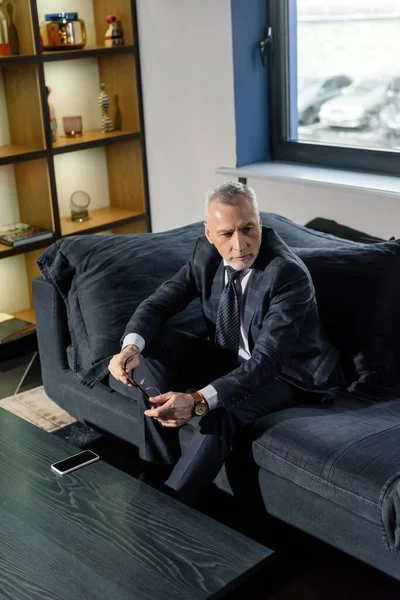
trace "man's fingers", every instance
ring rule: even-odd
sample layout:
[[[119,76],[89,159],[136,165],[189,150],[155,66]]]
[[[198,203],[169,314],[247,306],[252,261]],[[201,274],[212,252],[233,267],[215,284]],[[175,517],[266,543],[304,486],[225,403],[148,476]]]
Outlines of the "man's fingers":
[[[123,365],[125,369],[129,370],[129,366],[130,364],[136,356],[137,355],[131,355],[133,356],[129,356],[124,362],[124,365]]]
[[[121,368],[114,368],[112,365],[109,369],[109,370],[112,376],[117,380],[129,386],[130,387],[132,387],[132,383],[130,378],[128,374]]]
[[[167,401],[166,402],[165,400],[163,405],[156,408],[149,409],[145,411],[146,416],[152,417],[158,419],[165,419],[168,414],[171,410],[171,409]]]
[[[169,398],[168,394],[161,394],[159,395],[154,397],[150,397],[149,400],[152,404],[165,404],[169,399]]]
[[[168,403],[164,403],[163,405],[155,409],[157,411],[156,418],[161,419],[166,419],[166,418],[170,413],[171,409]]]
[[[139,353],[130,354],[126,352],[122,352],[113,356],[109,363],[108,368],[110,372],[114,377],[116,379],[124,383],[124,384],[131,385],[129,376],[127,372],[132,370],[138,367],[140,362],[139,357]]]
[[[144,411],[144,414],[149,417],[153,417],[156,418],[157,416],[157,409],[148,409]]]
[[[122,375],[117,379],[129,387],[133,387],[133,386],[130,379],[127,375]]]

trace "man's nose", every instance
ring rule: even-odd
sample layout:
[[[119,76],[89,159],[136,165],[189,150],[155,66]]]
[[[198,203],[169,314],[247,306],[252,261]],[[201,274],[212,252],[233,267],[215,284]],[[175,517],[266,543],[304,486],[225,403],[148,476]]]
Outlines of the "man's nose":
[[[236,251],[239,251],[245,248],[245,237],[243,233],[239,231],[236,231],[233,235],[233,246]]]

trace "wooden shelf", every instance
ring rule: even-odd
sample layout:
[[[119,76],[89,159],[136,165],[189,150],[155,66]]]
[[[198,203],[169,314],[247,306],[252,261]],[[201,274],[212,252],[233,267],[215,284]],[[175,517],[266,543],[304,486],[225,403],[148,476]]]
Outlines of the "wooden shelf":
[[[7,254],[11,253],[9,251],[13,248],[7,245],[3,244],[0,243],[0,254],[3,255],[3,253],[7,253]]]
[[[80,50],[57,50],[43,51],[39,25],[46,7],[37,0],[11,0],[14,22],[18,32],[19,55],[0,57],[1,90],[4,98],[1,107],[0,121],[8,131],[0,150],[0,171],[3,197],[0,223],[7,222],[9,213],[15,220],[37,225],[53,232],[52,238],[25,243],[15,247],[0,244],[0,260],[4,258],[4,270],[0,283],[0,309],[30,322],[35,322],[32,294],[32,281],[40,274],[36,260],[47,247],[64,236],[112,232],[128,234],[146,232],[151,228],[148,201],[147,168],[145,151],[136,6],[136,0],[88,0],[88,45]],[[69,215],[70,196],[73,190],[88,190],[97,201],[89,212],[89,219],[83,223],[71,222]],[[123,26],[125,46],[108,48],[103,45],[107,28],[105,16],[114,11]],[[123,129],[105,134],[101,131],[101,111],[98,100],[102,82],[110,99],[110,118]],[[74,138],[63,137],[63,115],[81,115],[85,129],[82,136]],[[49,104],[54,105],[59,137],[56,143],[52,143],[52,125],[49,112]],[[10,281],[16,290],[10,297]],[[52,93],[49,100],[47,85]]]
[[[28,308],[20,311],[18,311],[13,313],[13,316],[32,323],[36,323],[35,315],[33,306]]]
[[[79,59],[117,54],[131,54],[135,52],[135,45],[127,45],[118,47],[110,48],[98,45],[98,46],[89,47],[79,50],[68,50],[46,51],[43,52],[43,61],[48,62]]]
[[[6,57],[0,57],[0,68],[11,65],[16,64],[38,64],[38,59],[37,55],[28,54],[26,55],[14,55]]]
[[[25,254],[31,251],[39,249],[44,251],[45,248],[53,243],[56,239],[54,233],[53,237],[38,241],[20,245],[16,247],[12,247],[4,244],[0,244],[0,259],[9,257],[10,256],[14,256],[20,254]]]
[[[43,149],[29,147],[20,145],[10,144],[12,145],[0,146],[0,164],[3,165],[21,161],[29,160],[37,158],[41,158],[45,156],[47,152]]]
[[[68,218],[61,218],[61,235],[74,235],[82,233],[97,232],[106,229],[110,229],[137,220],[145,219],[145,214],[130,210],[111,207],[89,210],[89,219],[81,223],[77,222],[73,222]]]
[[[140,132],[126,131],[117,131],[106,133],[100,130],[91,130],[83,132],[82,136],[72,138],[66,137],[60,137],[52,146],[54,154],[58,154],[86,149],[105,145],[111,143],[126,141],[140,137]]]

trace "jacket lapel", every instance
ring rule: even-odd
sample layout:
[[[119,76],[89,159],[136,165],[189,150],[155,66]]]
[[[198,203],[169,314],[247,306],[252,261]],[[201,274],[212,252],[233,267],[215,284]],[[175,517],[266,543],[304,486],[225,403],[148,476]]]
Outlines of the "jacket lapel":
[[[262,279],[264,275],[264,272],[253,268],[248,284],[246,292],[246,302],[245,311],[243,317],[243,325],[247,336],[249,339],[249,332],[251,323],[255,312],[262,302],[264,296],[264,292],[262,284]]]
[[[248,283],[246,301],[246,305],[243,325],[248,339],[250,339],[250,327],[255,311],[263,301],[265,293],[265,282],[263,285],[263,279],[265,275],[265,270],[271,258],[267,241],[268,231],[263,231],[263,238],[259,254],[253,266],[251,275]]]
[[[212,285],[211,290],[211,296],[213,311],[216,317],[218,312],[218,308],[222,292],[224,285],[225,271],[223,261],[221,260],[218,268],[215,274]]]

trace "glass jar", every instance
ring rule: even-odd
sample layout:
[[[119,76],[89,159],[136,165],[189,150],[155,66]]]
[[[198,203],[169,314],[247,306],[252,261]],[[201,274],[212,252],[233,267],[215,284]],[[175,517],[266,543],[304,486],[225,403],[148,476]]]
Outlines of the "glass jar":
[[[40,28],[43,50],[61,50],[82,49],[86,44],[86,29],[84,20],[78,18],[78,13],[74,12],[64,13],[54,13],[45,15],[45,21],[41,23]]]

